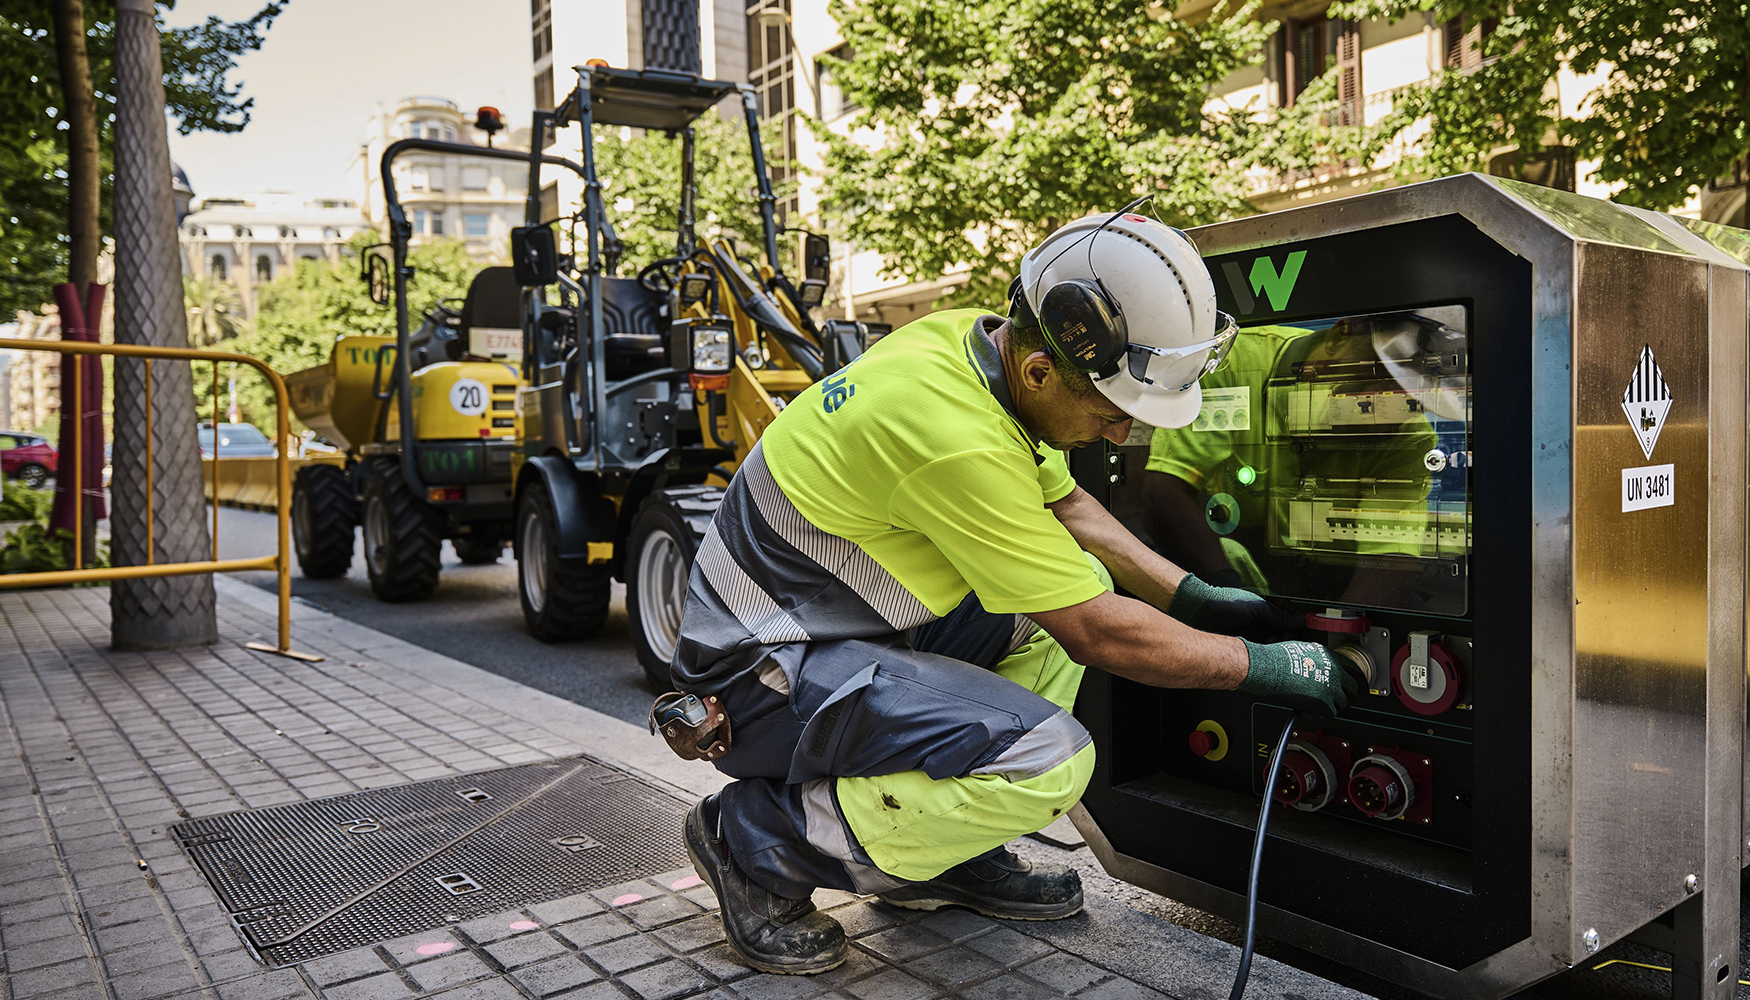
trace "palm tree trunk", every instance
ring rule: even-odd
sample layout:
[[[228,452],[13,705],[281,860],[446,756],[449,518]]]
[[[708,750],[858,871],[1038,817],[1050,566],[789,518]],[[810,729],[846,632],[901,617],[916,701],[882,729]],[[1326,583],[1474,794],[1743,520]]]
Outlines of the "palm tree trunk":
[[[153,0],[118,0],[116,31],[116,136],[115,141],[116,341],[165,346],[187,346],[167,136],[161,50]],[[152,399],[146,397],[143,363],[118,360],[115,366],[113,475],[112,558],[117,566],[146,564],[148,499],[151,495],[155,562],[201,561],[212,557],[211,541],[205,522],[191,370],[187,363],[158,362],[153,367]],[[211,575],[117,581],[111,588],[112,642],[117,649],[156,649],[211,643],[217,636]],[[153,413],[151,441],[145,435],[147,407]]]

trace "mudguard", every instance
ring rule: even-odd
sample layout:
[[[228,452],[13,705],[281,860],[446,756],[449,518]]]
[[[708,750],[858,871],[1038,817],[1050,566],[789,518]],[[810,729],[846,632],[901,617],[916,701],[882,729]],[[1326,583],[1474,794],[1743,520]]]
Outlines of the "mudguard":
[[[569,462],[557,456],[547,455],[527,459],[518,477],[517,487],[518,497],[536,475],[540,478],[552,499],[558,530],[556,549],[559,558],[588,558],[589,544],[593,534],[605,526],[592,525],[592,510],[601,501],[595,491],[580,483],[578,474]],[[605,528],[612,530],[611,517]]]

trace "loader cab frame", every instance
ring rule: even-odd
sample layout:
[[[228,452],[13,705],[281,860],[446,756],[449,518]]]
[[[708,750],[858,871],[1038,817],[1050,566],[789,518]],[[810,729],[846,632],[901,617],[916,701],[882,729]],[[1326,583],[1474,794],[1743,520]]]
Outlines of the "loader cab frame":
[[[551,640],[591,635],[605,617],[608,580],[624,578],[640,659],[651,683],[666,689],[666,667],[692,556],[721,494],[707,479],[726,480],[785,402],[861,350],[827,350],[829,339],[808,311],[821,300],[830,246],[819,236],[809,242],[815,259],[799,284],[786,271],[774,195],[760,135],[757,97],[749,86],[668,71],[578,67],[577,85],[551,114],[537,115],[530,146],[538,150],[557,130],[580,127],[581,227],[568,256],[559,251],[550,220],[537,220],[513,233],[512,261],[523,281],[526,388],[522,395],[523,456],[516,483],[519,590],[527,623],[536,636]],[[620,249],[605,211],[593,130],[597,125],[660,131],[681,143],[682,176],[673,253],[642,265],[635,277],[616,274]],[[763,264],[726,239],[700,241],[696,230],[695,121],[730,101],[739,101],[752,155]],[[529,202],[539,204],[540,167],[531,153]]]

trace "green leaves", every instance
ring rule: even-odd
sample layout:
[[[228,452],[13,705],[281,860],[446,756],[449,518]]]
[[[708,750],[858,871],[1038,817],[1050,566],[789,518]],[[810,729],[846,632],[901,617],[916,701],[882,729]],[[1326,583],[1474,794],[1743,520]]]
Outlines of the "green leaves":
[[[639,266],[675,253],[678,211],[681,192],[681,138],[652,132],[597,128],[596,153],[607,213],[625,247],[624,261],[634,273]],[[757,252],[763,238],[750,143],[743,118],[707,113],[695,122],[695,182],[697,187],[695,234],[701,242],[721,236],[737,239]],[[775,123],[768,123],[761,140],[768,153],[778,147]],[[794,186],[793,182],[774,186],[781,201]],[[578,239],[581,244],[584,230],[578,222]]]
[[[1117,0],[1020,0],[1004,4],[971,4],[946,0],[834,0],[831,9],[856,57],[831,67],[846,96],[863,107],[853,124],[880,137],[875,149],[812,122],[816,138],[828,147],[821,192],[838,226],[858,249],[882,252],[890,274],[924,280],[969,265],[971,283],[955,298],[968,304],[994,303],[1023,252],[1067,220],[1153,192],[1164,222],[1191,226],[1247,212],[1239,171],[1227,165],[1246,154],[1232,143],[1248,130],[1225,125],[1202,111],[1210,86],[1234,70],[1257,62],[1273,24],[1254,21],[1256,1],[1237,8],[1223,4],[1197,24]]]
[[[1302,92],[1292,108],[1211,106],[1210,88],[1237,69],[1258,65],[1275,23],[1254,21],[1258,5],[1218,6],[1200,21],[1181,20],[1159,7],[1104,0],[1013,0],[999,5],[946,0],[831,0],[854,59],[822,59],[849,100],[862,106],[849,130],[810,122],[827,155],[820,191],[836,229],[858,249],[880,252],[890,276],[922,281],[965,269],[970,279],[953,304],[995,305],[1020,255],[1063,222],[1150,192],[1168,224],[1191,225],[1249,213],[1247,177],[1268,185],[1283,173],[1394,160],[1400,181],[1486,168],[1489,156],[1515,146],[1527,162],[1554,145],[1569,145],[1580,160],[1595,159],[1597,179],[1621,186],[1617,201],[1661,209],[1679,206],[1707,181],[1743,170],[1750,145],[1750,4],[1743,0],[1515,0],[1351,0],[1330,6],[1332,19],[1462,18],[1470,26],[1490,25],[1459,69],[1394,93],[1392,111],[1373,128],[1337,124],[1335,68]],[[1566,67],[1591,90],[1574,94],[1574,77],[1556,78]]]
[[[68,569],[72,561],[73,535],[66,529],[58,529],[51,533],[47,527],[46,520],[24,524],[14,530],[0,542],[0,574],[59,571]],[[105,567],[109,566],[109,539],[100,539],[97,543],[97,551],[89,557],[88,567]]]
[[[1488,0],[1360,0],[1333,6],[1332,15],[1397,17],[1430,10],[1438,22],[1464,17],[1466,24],[1494,23],[1494,31],[1481,39],[1480,67],[1446,71],[1400,94],[1394,112],[1380,127],[1383,140],[1411,134],[1425,124],[1428,132],[1397,171],[1404,176],[1424,176],[1484,168],[1486,156],[1504,147],[1518,146],[1523,160],[1553,145],[1570,145],[1577,160],[1597,160],[1594,179],[1623,187],[1612,196],[1616,201],[1661,210],[1679,207],[1709,180],[1732,174],[1750,149],[1750,5],[1740,0],[1580,0],[1501,3]],[[1563,68],[1580,76],[1564,78],[1565,95],[1555,81]]]
[[[183,275],[183,284],[189,346],[199,348],[215,347],[241,333],[246,327],[241,315],[241,301],[234,285],[208,275],[199,277]]]
[[[269,1],[254,16],[232,23],[210,15],[199,25],[162,31],[161,43],[166,73],[165,83],[167,104],[183,135],[198,131],[239,132],[249,123],[253,98],[241,98],[242,83],[231,84],[228,75],[241,55],[261,49],[265,34],[289,0]]]
[[[0,487],[0,522],[25,521],[46,521],[50,513],[54,494],[52,489],[34,489],[8,478]]]
[[[18,309],[37,310],[52,299],[52,285],[68,280],[66,137],[50,2],[43,0],[0,0],[0,105],[7,109],[0,123],[0,316]],[[285,2],[268,2],[252,17],[232,23],[211,17],[197,26],[162,30],[167,110],[184,133],[200,130],[239,131],[248,123],[251,100],[241,97],[241,85],[228,78],[240,55],[259,48]],[[85,0],[86,43],[96,101],[100,155],[103,162],[102,229],[109,231],[114,94],[114,0]]]

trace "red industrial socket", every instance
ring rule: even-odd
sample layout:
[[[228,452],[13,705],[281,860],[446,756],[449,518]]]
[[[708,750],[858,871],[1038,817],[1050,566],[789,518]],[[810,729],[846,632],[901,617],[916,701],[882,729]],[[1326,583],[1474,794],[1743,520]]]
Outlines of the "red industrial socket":
[[[1351,802],[1365,815],[1372,817],[1380,817],[1401,812],[1412,793],[1410,781],[1380,764],[1372,764],[1363,768],[1350,777],[1349,794]]]
[[[1329,608],[1322,612],[1309,612],[1303,617],[1306,629],[1328,633],[1360,635],[1366,634],[1370,627],[1370,620],[1365,614],[1344,609]]]
[[[1281,768],[1272,791],[1273,800],[1284,805],[1295,805],[1321,794],[1326,786],[1319,764],[1306,751],[1291,748],[1284,753]]]
[[[1385,820],[1401,819],[1419,825],[1426,825],[1432,822],[1433,772],[1431,761],[1421,755],[1398,748],[1368,748],[1368,753],[1357,759],[1352,767],[1347,787],[1349,801],[1359,811],[1370,818]]]
[[[1330,755],[1332,751],[1340,752],[1345,767],[1349,758],[1337,741],[1328,740],[1316,731],[1303,735],[1297,731],[1286,747],[1282,761],[1282,769],[1268,790],[1276,802],[1304,811],[1318,811],[1333,802],[1343,800],[1340,775],[1347,772],[1337,770]]]

